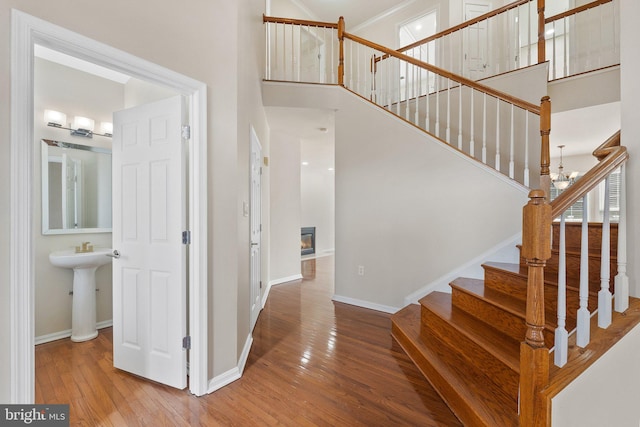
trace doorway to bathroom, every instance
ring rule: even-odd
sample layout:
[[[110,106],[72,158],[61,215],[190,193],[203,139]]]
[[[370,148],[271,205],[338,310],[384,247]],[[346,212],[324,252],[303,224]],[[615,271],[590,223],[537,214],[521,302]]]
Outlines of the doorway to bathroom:
[[[35,93],[33,81],[29,78],[33,73],[34,62],[33,51],[35,45],[41,45],[76,58],[133,76],[143,81],[171,89],[185,98],[189,111],[190,140],[187,160],[189,173],[183,183],[188,203],[188,230],[193,235],[202,237],[188,242],[189,256],[185,266],[189,280],[182,292],[191,296],[188,303],[188,320],[185,314],[181,321],[190,325],[190,371],[189,390],[196,395],[205,394],[207,385],[206,328],[206,285],[206,250],[207,246],[206,219],[206,178],[207,174],[206,149],[206,84],[194,80],[31,16],[13,10],[12,23],[13,62],[12,79],[12,134],[11,147],[13,155],[12,181],[11,254],[12,330],[11,357],[12,385],[12,400],[17,403],[33,403],[35,378],[34,359],[34,310],[35,280],[33,272],[36,262],[34,254],[35,236],[41,230],[33,225],[34,208],[31,202],[35,197],[34,160],[34,99]],[[184,205],[181,200],[168,199],[167,204]],[[185,352],[180,339],[180,351]]]

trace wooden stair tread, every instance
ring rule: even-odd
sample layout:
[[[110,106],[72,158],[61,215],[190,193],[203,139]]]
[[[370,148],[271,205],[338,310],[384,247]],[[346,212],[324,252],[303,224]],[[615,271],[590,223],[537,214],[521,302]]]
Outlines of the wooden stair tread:
[[[490,382],[479,384],[472,382],[466,374],[463,366],[452,366],[441,359],[439,355],[425,345],[420,335],[421,325],[421,309],[419,305],[411,304],[392,316],[392,335],[457,416],[465,425],[508,426],[518,426],[518,411],[506,409],[512,407],[513,400]]]
[[[464,311],[452,306],[451,298],[451,294],[439,292],[433,292],[420,300],[421,304],[445,320],[463,334],[483,347],[503,363],[519,374],[520,366],[519,353],[520,347],[520,343],[489,325],[483,322],[479,322],[475,317],[469,314]]]

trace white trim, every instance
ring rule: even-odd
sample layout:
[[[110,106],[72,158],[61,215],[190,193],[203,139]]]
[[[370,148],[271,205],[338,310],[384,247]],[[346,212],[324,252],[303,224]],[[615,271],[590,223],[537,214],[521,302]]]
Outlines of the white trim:
[[[34,252],[32,211],[33,185],[33,51],[36,44],[172,89],[190,99],[191,141],[189,182],[190,194],[190,229],[195,237],[190,246],[189,269],[189,321],[192,346],[190,353],[190,391],[197,395],[205,394],[208,382],[207,337],[207,245],[207,180],[202,177],[207,177],[207,133],[206,84],[17,10],[12,9],[11,74],[11,204],[10,279],[11,301],[11,403],[33,403],[35,395],[34,334]]]
[[[35,345],[43,344],[45,343],[67,338],[71,336],[73,330],[69,329],[67,330],[61,331],[35,337]],[[103,321],[96,324],[96,329],[101,329],[111,327],[113,323],[111,318],[110,320]]]
[[[272,284],[270,281],[267,285],[267,286],[262,297],[262,301],[261,303],[262,305],[263,310],[265,306],[271,289],[273,285]]]
[[[451,289],[449,283],[459,277],[467,277],[481,279],[483,278],[484,271],[481,264],[490,260],[496,262],[519,263],[519,250],[516,245],[522,241],[522,234],[520,232],[486,251],[468,262],[431,282],[405,297],[404,304],[407,305],[414,303],[418,303],[421,298],[436,290],[450,293]]]
[[[289,282],[299,280],[300,280],[304,277],[300,274],[290,276],[272,280],[270,280],[268,285],[269,287]]]
[[[212,393],[221,388],[241,378],[241,374],[238,367],[235,367],[211,379],[208,384],[208,388],[206,392],[208,394]]]
[[[327,249],[322,251],[322,253],[317,253],[309,255],[302,256],[301,259],[302,261],[309,260],[331,256],[335,254],[335,249],[333,248],[331,249]]]
[[[332,298],[333,301],[347,304],[378,311],[393,314],[400,310],[402,308],[383,305],[363,300],[356,299],[348,297],[333,294],[335,295]]]
[[[245,342],[242,353],[240,356],[237,366],[215,377],[209,381],[208,386],[207,394],[212,393],[221,388],[241,378],[243,372],[248,358],[253,341],[253,337],[249,333]]]
[[[241,374],[244,371],[252,345],[253,341],[253,338],[251,334],[249,334],[246,339],[244,347],[239,359],[238,365],[238,369]]]

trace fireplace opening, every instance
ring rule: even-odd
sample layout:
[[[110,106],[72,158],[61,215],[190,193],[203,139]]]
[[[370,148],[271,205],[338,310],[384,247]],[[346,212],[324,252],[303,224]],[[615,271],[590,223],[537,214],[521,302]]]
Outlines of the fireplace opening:
[[[301,255],[306,255],[315,254],[315,227],[301,227]]]

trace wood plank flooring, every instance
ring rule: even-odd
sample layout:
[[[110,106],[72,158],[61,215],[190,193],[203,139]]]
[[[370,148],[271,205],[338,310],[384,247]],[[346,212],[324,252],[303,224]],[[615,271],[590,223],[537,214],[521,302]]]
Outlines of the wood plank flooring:
[[[254,341],[242,379],[209,395],[198,398],[183,390],[177,390],[142,379],[113,368],[112,357],[112,330],[103,329],[95,340],[79,343],[63,340],[36,346],[36,403],[70,403],[71,425],[77,426],[269,426],[274,425],[297,426],[459,426],[459,422],[390,335],[391,323],[387,314],[330,301],[333,291],[333,256],[302,263],[303,280],[274,286],[254,331]]]

